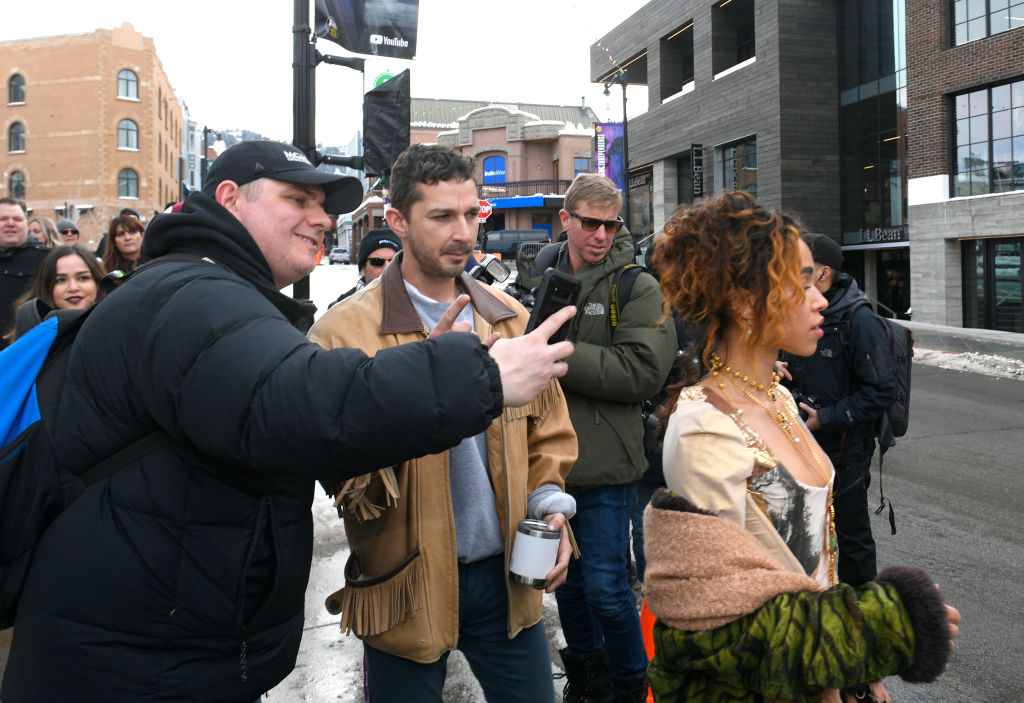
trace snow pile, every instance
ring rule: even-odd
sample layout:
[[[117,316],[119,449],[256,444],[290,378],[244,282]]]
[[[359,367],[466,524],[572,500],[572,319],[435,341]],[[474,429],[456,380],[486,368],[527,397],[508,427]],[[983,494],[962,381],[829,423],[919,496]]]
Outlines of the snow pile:
[[[1014,358],[983,354],[974,352],[960,353],[953,353],[924,349],[914,349],[914,362],[947,369],[977,373],[993,376],[1020,380],[1024,380],[1024,361]]]

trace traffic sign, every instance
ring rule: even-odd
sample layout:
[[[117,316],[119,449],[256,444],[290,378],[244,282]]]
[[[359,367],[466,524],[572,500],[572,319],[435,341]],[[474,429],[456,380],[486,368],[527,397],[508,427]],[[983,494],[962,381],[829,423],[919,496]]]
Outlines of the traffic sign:
[[[482,199],[478,201],[479,206],[478,219],[478,223],[482,224],[488,219],[492,211],[492,204],[488,201]]]

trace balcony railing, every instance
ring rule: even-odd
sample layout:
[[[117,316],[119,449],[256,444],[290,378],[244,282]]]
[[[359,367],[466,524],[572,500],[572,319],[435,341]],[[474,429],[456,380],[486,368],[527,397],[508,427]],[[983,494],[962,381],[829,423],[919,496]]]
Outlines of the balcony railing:
[[[531,180],[524,181],[493,183],[481,184],[478,189],[481,198],[487,199],[523,196],[546,195],[564,195],[572,180]]]

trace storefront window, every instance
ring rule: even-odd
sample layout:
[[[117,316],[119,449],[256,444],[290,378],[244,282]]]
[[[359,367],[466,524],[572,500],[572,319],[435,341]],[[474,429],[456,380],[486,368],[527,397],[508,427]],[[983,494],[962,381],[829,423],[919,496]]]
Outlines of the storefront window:
[[[1024,237],[971,240],[963,243],[962,253],[964,326],[984,328],[1013,332],[1024,332],[1024,305],[1021,300],[1024,286],[1021,263],[1024,252]]]
[[[722,182],[727,190],[744,190],[757,197],[757,151],[756,138],[750,138],[722,148]]]

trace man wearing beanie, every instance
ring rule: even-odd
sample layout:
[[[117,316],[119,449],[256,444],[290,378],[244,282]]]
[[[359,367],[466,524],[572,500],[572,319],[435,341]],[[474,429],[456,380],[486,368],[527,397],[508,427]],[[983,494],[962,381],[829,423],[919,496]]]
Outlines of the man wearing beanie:
[[[73,245],[78,243],[80,234],[76,224],[71,220],[66,218],[60,220],[56,226],[59,234],[62,240],[65,245]]]
[[[858,304],[868,299],[851,276],[841,272],[843,257],[839,244],[828,236],[810,233],[802,236],[812,252],[815,285],[829,302],[824,314],[823,336],[814,355],[803,358],[784,354],[791,380],[787,382],[807,416],[807,425],[834,464],[836,475],[833,493],[839,551],[838,572],[840,580],[857,587],[876,576],[876,547],[872,536],[867,499],[871,461],[875,446],[875,428],[881,417],[896,399],[898,391],[895,369],[884,324],[868,304]]]
[[[401,239],[389,229],[376,229],[371,231],[360,241],[357,260],[360,277],[355,286],[338,297],[329,307],[335,305],[378,278],[396,253],[402,249]]]

